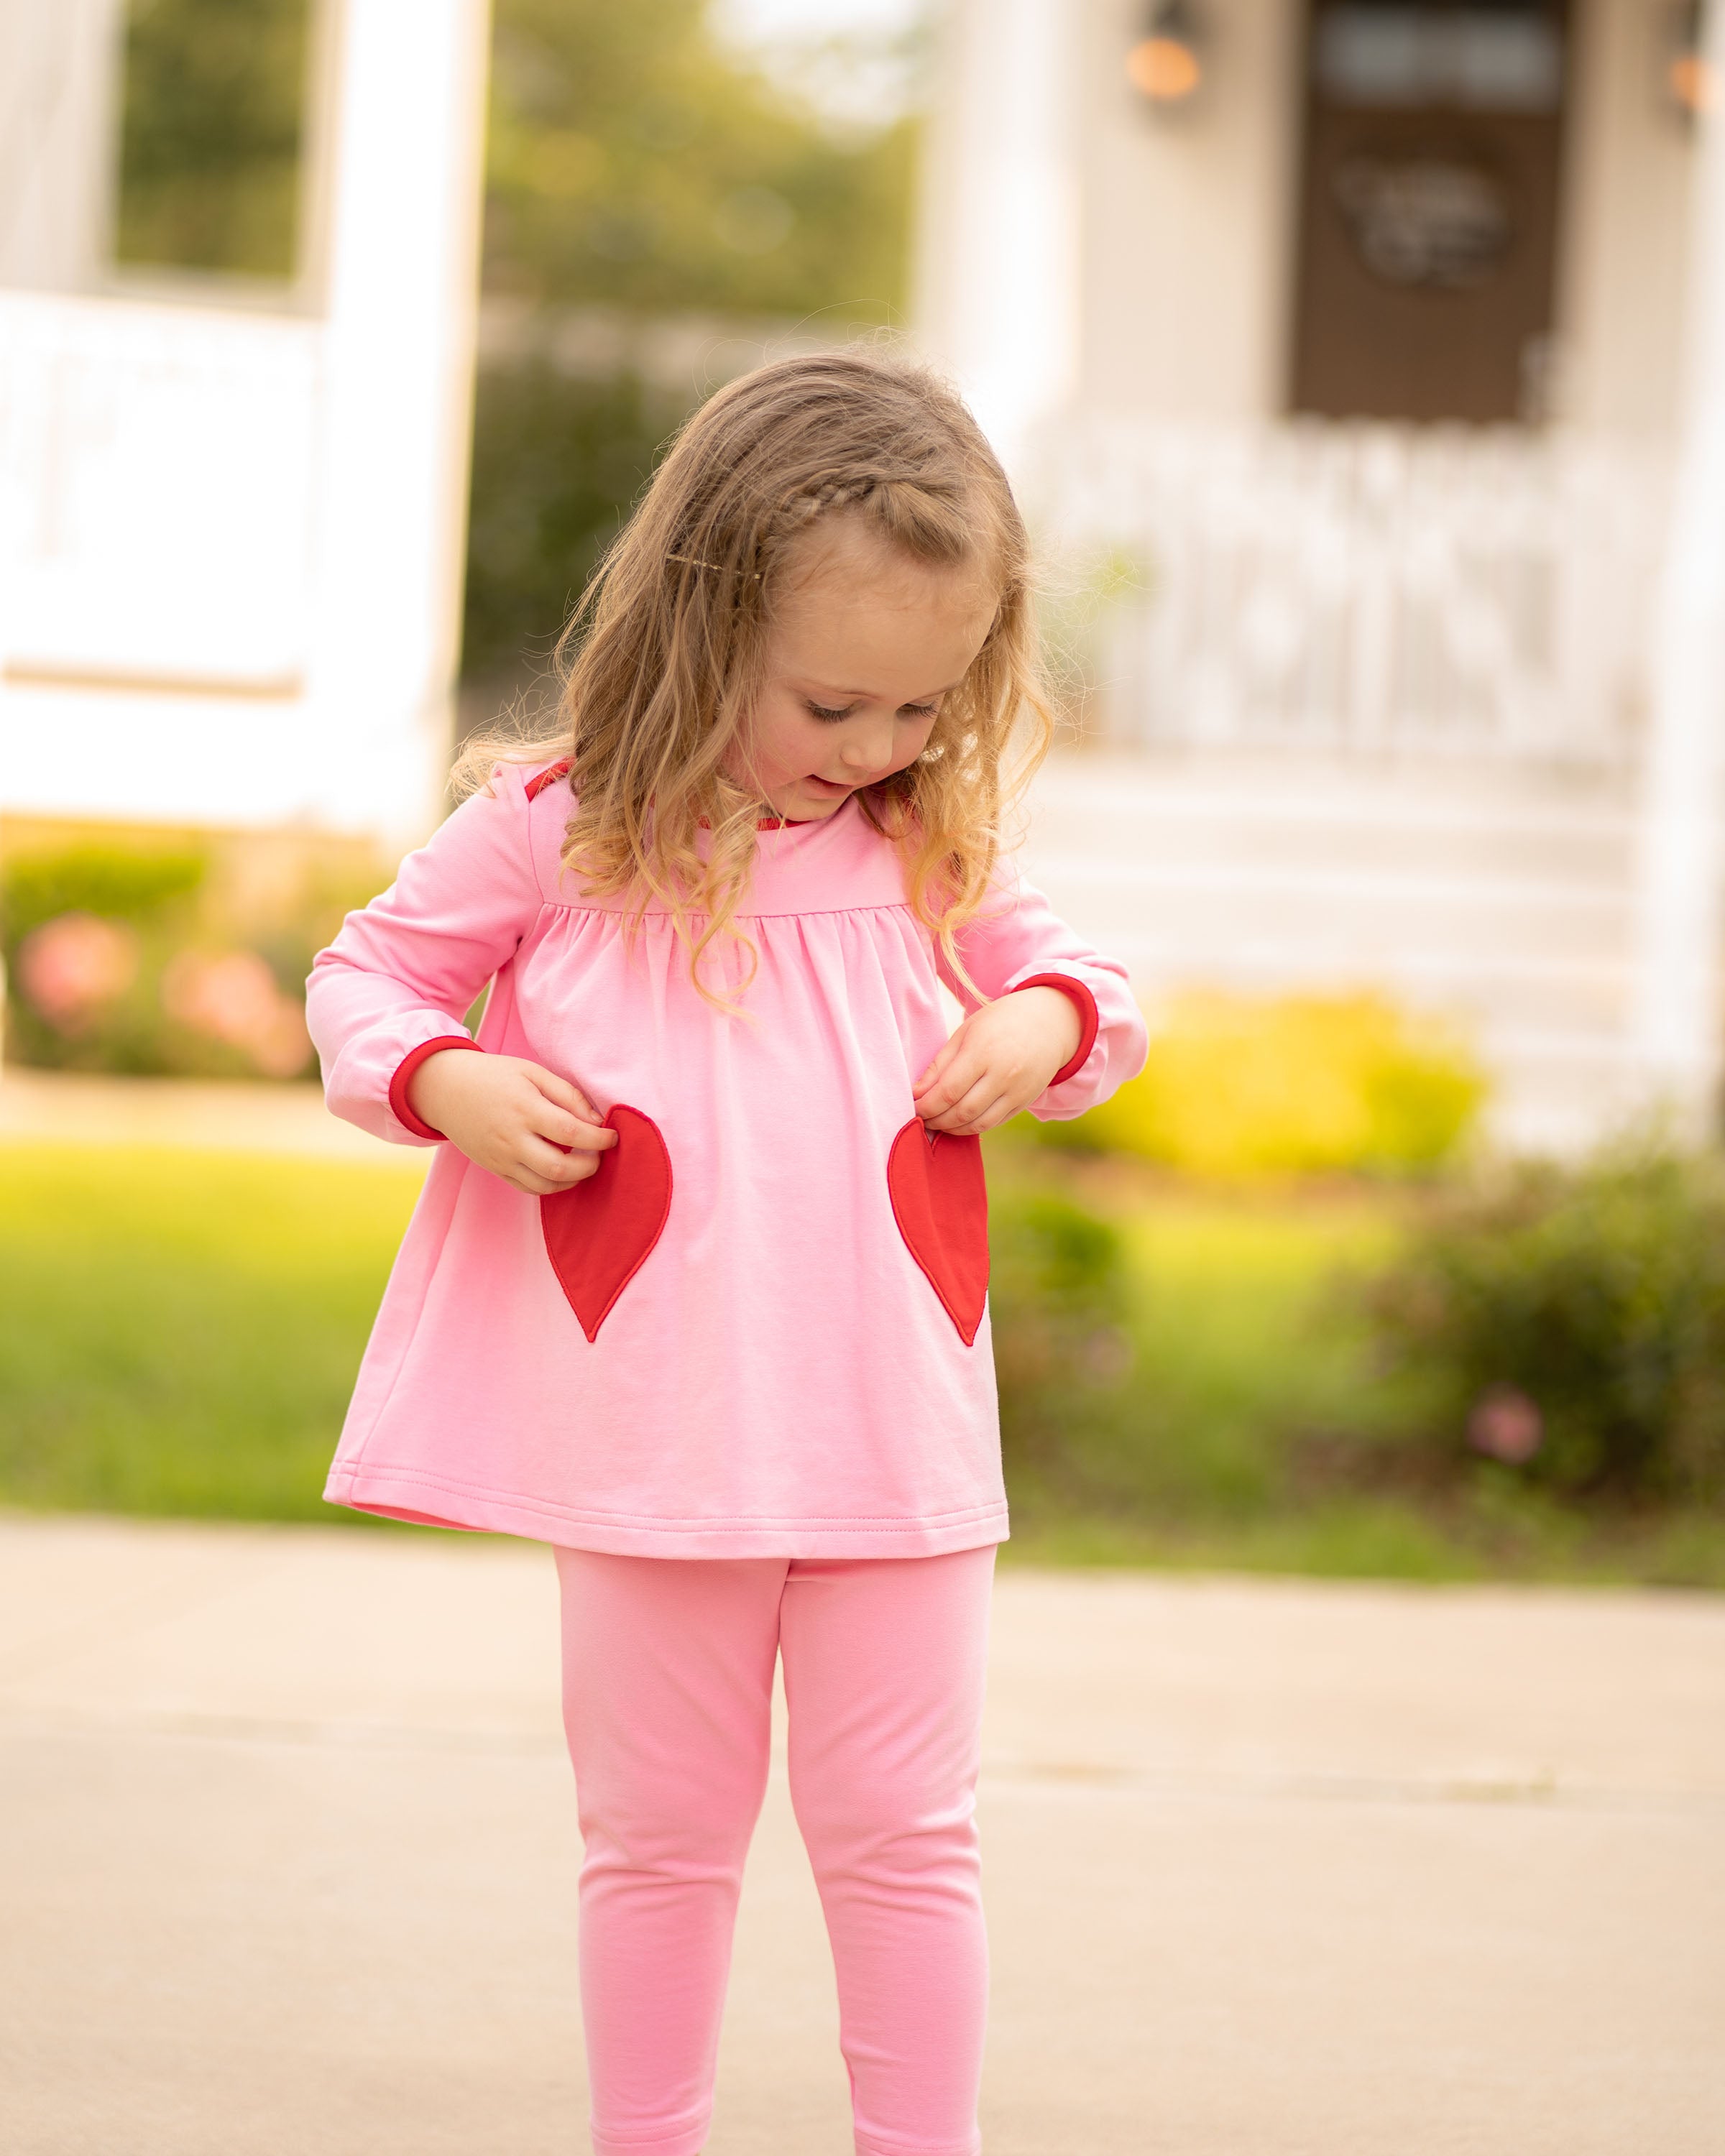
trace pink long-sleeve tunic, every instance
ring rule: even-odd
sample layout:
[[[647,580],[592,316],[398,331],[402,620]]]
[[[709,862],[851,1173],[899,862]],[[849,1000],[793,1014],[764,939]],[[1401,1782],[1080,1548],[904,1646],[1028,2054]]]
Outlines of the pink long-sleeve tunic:
[[[600,1550],[668,1557],[920,1555],[998,1542],[1008,1532],[984,1291],[988,1260],[978,1142],[927,1137],[914,1116],[911,1086],[945,1040],[937,957],[906,902],[898,856],[850,803],[826,821],[763,829],[740,921],[759,955],[742,1018],[719,1012],[696,993],[668,916],[651,913],[631,939],[615,903],[584,897],[558,860],[571,800],[562,777],[505,767],[403,864],[395,886],[347,921],[313,968],[307,1010],[334,1112],[397,1142],[438,1142],[408,1105],[406,1078],[429,1052],[468,1039],[459,1018],[490,981],[478,1046],[531,1060],[576,1081],[620,1133],[591,1180],[546,1201],[524,1195],[441,1144],[391,1276],[326,1486],[329,1500],[373,1512]],[[1012,881],[960,940],[966,968],[989,997],[1043,979],[1069,992],[1085,1020],[1079,1052],[1033,1107],[1042,1117],[1076,1116],[1141,1067],[1145,1029],[1120,968],[1087,948],[1031,889]]]

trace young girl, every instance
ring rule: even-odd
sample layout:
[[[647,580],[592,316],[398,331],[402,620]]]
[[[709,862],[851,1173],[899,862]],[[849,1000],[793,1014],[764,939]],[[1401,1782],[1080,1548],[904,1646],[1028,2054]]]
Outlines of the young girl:
[[[556,755],[487,754],[480,786],[316,963],[308,1008],[333,1110],[382,1137],[440,1146],[384,1298],[327,1487],[331,1501],[393,1517],[552,1543],[562,1591],[565,1715],[586,1849],[579,1904],[582,1990],[599,2156],[691,2156],[704,2145],[738,1884],[767,1776],[773,1673],[783,1660],[793,1797],[827,1914],[860,2149],[870,2156],[967,2156],[973,2149],[987,1973],[973,1808],[992,1561],[1007,1531],[986,1306],[986,1206],[978,1134],[1019,1112],[1076,1116],[1141,1066],[1145,1031],[1120,968],[1093,952],[998,855],[1009,737],[1039,726],[1024,531],[1004,476],[967,410],[931,377],[850,353],[772,364],[720,392],[684,429],[583,603]],[[947,1038],[942,983],[970,1014]],[[461,1018],[490,983],[476,1040]]]

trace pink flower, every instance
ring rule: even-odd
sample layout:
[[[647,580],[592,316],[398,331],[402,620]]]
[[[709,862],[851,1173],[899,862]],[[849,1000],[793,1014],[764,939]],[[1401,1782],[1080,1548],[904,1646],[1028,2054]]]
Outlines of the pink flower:
[[[276,1009],[268,1025],[261,1029],[246,1045],[258,1069],[266,1076],[284,1080],[298,1075],[305,1068],[313,1050],[300,1004],[279,993]]]
[[[1508,1384],[1494,1384],[1481,1394],[1471,1411],[1466,1427],[1467,1441],[1475,1450],[1510,1466],[1523,1466],[1539,1451],[1543,1438],[1543,1414],[1537,1403],[1525,1393]]]
[[[177,954],[164,973],[162,988],[162,1006],[179,1022],[248,1054],[264,1075],[278,1077],[295,1076],[304,1066],[311,1049],[300,1005],[282,993],[265,962],[254,952],[243,951],[214,954],[187,951]]]
[[[17,960],[19,979],[26,999],[51,1026],[68,1035],[89,1029],[104,1006],[122,995],[137,978],[138,946],[135,933],[122,924],[84,912],[67,912],[39,926],[23,940]]]
[[[1118,1327],[1105,1327],[1087,1336],[1081,1349],[1081,1365],[1086,1380],[1101,1387],[1122,1382],[1132,1367],[1132,1349],[1126,1336]]]
[[[243,1047],[273,1018],[279,990],[266,963],[253,952],[235,952],[213,955],[182,950],[169,963],[162,978],[162,1001],[170,1015],[192,1028],[233,1045]]]

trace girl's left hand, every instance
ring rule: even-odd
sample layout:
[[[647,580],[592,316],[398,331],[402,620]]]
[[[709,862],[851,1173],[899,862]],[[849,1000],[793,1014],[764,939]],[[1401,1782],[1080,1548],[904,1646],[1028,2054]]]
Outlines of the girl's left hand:
[[[931,1130],[951,1135],[976,1135],[1004,1122],[1037,1098],[1076,1050],[1081,1036],[1081,1018],[1072,999],[1055,988],[1037,987],[1019,990],[977,1010],[952,1034],[912,1089],[917,1112]]]

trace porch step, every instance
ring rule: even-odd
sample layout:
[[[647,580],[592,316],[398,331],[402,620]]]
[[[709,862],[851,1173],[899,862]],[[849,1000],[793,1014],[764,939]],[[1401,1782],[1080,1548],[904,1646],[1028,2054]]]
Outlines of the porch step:
[[[1630,775],[1455,762],[1369,762],[1320,752],[1264,756],[1187,748],[1173,753],[1070,754],[1050,760],[1034,788],[1025,870],[1068,918],[1127,963],[1147,998],[1196,983],[1253,990],[1377,986],[1453,1022],[1471,1040],[1494,1079],[1493,1129],[1507,1143],[1567,1148],[1587,1142],[1621,1116],[1631,1096],[1625,1038],[1631,983],[1633,800]]]

